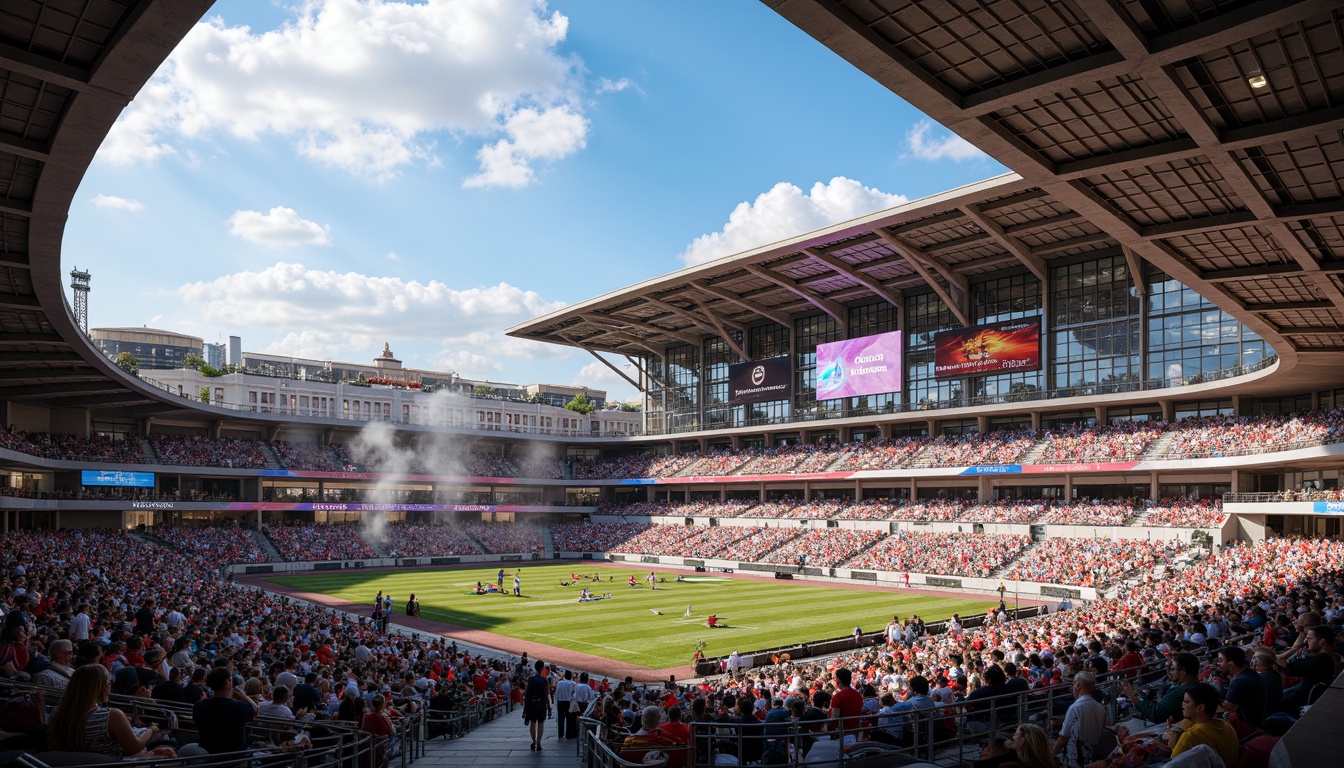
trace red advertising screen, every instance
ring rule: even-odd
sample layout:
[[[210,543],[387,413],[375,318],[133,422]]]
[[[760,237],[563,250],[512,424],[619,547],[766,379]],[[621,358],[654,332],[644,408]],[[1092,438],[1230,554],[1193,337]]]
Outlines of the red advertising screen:
[[[1029,371],[1040,369],[1040,332],[1038,319],[1012,321],[963,329],[938,332],[935,336],[935,376],[940,378],[984,375],[993,373]]]

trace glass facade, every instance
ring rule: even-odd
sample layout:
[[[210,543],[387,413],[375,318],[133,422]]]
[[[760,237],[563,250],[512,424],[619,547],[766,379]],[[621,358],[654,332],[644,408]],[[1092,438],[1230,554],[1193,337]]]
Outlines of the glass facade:
[[[1155,381],[1164,381],[1171,386],[1199,383],[1216,372],[1259,363],[1269,350],[1261,338],[1194,291],[1156,269],[1150,269],[1147,279],[1148,379]]]
[[[1140,296],[1123,254],[1111,251],[1100,257],[1050,266],[1048,292],[1031,273],[1010,274],[970,285],[970,319],[977,325],[1034,319],[1042,322],[1042,370],[940,380],[934,376],[934,334],[962,326],[936,293],[926,292],[903,297],[903,312],[886,302],[871,302],[848,308],[848,328],[825,313],[794,317],[790,326],[766,323],[729,333],[754,361],[788,355],[794,370],[794,399],[746,405],[728,405],[728,367],[741,360],[724,338],[709,336],[701,344],[668,347],[665,358],[646,356],[645,363],[652,376],[645,406],[648,432],[661,434],[874,415],[1020,400],[1093,395],[1179,386],[1237,373],[1273,360],[1272,350],[1256,335],[1191,290],[1150,266],[1142,277],[1147,296]],[[903,392],[818,402],[815,396],[816,345],[899,330],[905,331]],[[1158,419],[1161,411],[1153,403],[1109,408],[1108,421]],[[1178,405],[1178,416],[1230,411],[1226,400]],[[1043,415],[1043,424],[1085,422],[1095,413],[1088,410]],[[970,421],[957,427],[961,431],[974,430]],[[1008,421],[990,427],[1007,428]]]
[[[1142,304],[1131,280],[1128,265],[1121,253],[1102,259],[1055,267],[1050,270],[1052,323],[1049,334],[1052,386],[1066,395],[1079,396],[1103,394],[1132,389],[1143,378],[1140,363],[1140,331]]]
[[[1042,314],[1040,282],[1031,274],[1025,273],[975,284],[971,291],[976,323],[981,325],[1030,319],[1040,320]],[[1043,388],[1043,370],[981,376],[970,381],[972,395],[979,397],[1005,396],[1014,399],[1028,399]]]
[[[820,344],[838,341],[845,337],[839,322],[829,315],[824,314],[795,319],[794,388],[794,412],[799,419],[822,418],[841,414],[845,404],[845,400],[830,400],[818,402],[816,398],[816,346]]]
[[[849,339],[891,332],[899,330],[899,313],[896,307],[884,302],[861,305],[849,309]],[[847,404],[849,415],[857,416],[880,413],[892,413],[900,408],[902,401],[902,393],[889,393],[850,398]]]
[[[903,353],[905,360],[904,401],[911,408],[938,408],[940,403],[957,400],[963,397],[963,384],[961,379],[937,379],[934,375],[934,337],[937,331],[962,327],[943,301],[935,293],[926,293],[907,298],[905,304],[905,346]]]
[[[704,351],[705,410],[707,428],[716,429],[744,426],[743,405],[728,405],[728,373],[729,365],[740,362],[740,358],[723,338],[711,337],[705,342]],[[729,331],[735,343],[741,346],[742,334],[737,331]]]

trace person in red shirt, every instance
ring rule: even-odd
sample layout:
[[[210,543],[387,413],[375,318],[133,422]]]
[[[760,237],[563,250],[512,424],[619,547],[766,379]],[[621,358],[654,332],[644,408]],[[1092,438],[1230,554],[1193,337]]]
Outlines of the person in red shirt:
[[[683,708],[679,705],[673,705],[667,709],[668,721],[660,725],[658,729],[663,736],[674,746],[688,746],[691,742],[691,731],[689,725],[683,722]],[[688,750],[668,750],[667,768],[680,768],[686,764]]]
[[[831,700],[830,717],[842,719],[842,727],[848,730],[857,728],[859,724],[857,720],[849,719],[859,717],[862,711],[863,701],[862,694],[851,686],[852,674],[850,670],[843,667],[835,670],[833,674],[837,689]]]
[[[1126,653],[1111,666],[1111,672],[1117,672],[1143,666],[1144,662],[1138,643],[1132,640],[1126,643]],[[1133,677],[1136,673],[1130,672],[1124,677]]]

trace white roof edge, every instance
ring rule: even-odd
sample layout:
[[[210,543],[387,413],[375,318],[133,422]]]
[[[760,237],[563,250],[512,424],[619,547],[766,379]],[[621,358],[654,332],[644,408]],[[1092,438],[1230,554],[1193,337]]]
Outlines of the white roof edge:
[[[961,197],[979,197],[997,187],[1007,186],[1023,181],[1022,177],[1014,171],[937,193],[847,221],[835,224],[752,249],[681,269],[609,292],[518,324],[505,330],[505,334],[511,336],[530,327],[554,321],[570,314],[626,294],[652,292],[657,285],[685,280],[699,272],[709,272],[735,262],[747,262],[773,252],[793,252],[803,241],[814,239],[823,234],[836,233],[849,229],[874,228],[872,223]]]

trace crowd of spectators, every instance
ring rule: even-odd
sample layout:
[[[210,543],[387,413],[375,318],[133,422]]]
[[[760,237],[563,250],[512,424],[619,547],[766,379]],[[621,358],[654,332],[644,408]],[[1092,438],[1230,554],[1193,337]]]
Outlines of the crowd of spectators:
[[[367,469],[355,461],[346,446],[341,444],[320,445],[276,440],[271,443],[283,467],[293,470],[308,471],[363,472]]]
[[[833,528],[811,530],[765,556],[762,562],[817,567],[836,567],[858,554],[867,550],[888,534],[880,531]]]
[[[844,506],[845,502],[838,500],[815,499],[809,502],[798,499],[781,499],[755,505],[739,517],[774,519],[829,519],[839,513]]]
[[[639,502],[627,505],[604,504],[599,506],[598,514],[633,516],[725,517],[739,517],[754,507],[759,502],[748,500],[733,500],[719,501],[701,500],[688,502],[671,502],[667,501]]]
[[[1002,500],[978,502],[968,506],[958,521],[978,523],[995,523],[1026,524],[1036,521],[1045,511],[1048,502],[1040,500],[1002,499]]]
[[[60,432],[25,432],[9,428],[0,427],[0,447],[27,454],[52,459],[104,463],[141,463],[145,461],[141,443],[138,437],[113,438],[95,433],[86,437]]]
[[[854,698],[852,729],[878,727],[872,738],[908,741],[914,717],[938,739],[963,734],[985,740],[989,706],[978,702],[983,696],[1020,694],[1026,708],[1044,716],[1019,725],[1015,715],[998,710],[1005,740],[1017,733],[1008,748],[986,746],[993,766],[1015,757],[1011,744],[1025,743],[1024,732],[1035,731],[1036,750],[1025,763],[1017,749],[1018,764],[1036,766],[1093,764],[1119,766],[1161,764],[1199,742],[1176,730],[1163,745],[1145,744],[1140,752],[1111,762],[1104,751],[1080,761],[1074,740],[1082,738],[1057,717],[1064,711],[1041,712],[1040,688],[1059,685],[1063,704],[1091,699],[1097,683],[1134,666],[1169,659],[1171,687],[1135,707],[1150,722],[1182,724],[1182,694],[1199,681],[1212,685],[1193,699],[1201,722],[1225,709],[1219,701],[1235,702],[1228,654],[1214,652],[1235,637],[1246,657],[1266,654],[1268,672],[1251,674],[1291,683],[1274,667],[1310,674],[1304,661],[1316,655],[1291,653],[1322,624],[1338,624],[1344,617],[1340,596],[1344,589],[1337,566],[1344,554],[1339,540],[1274,540],[1229,548],[1169,578],[1136,586],[1120,599],[1105,599],[1038,617],[1008,622],[1003,612],[992,612],[987,623],[971,629],[954,620],[942,632],[929,632],[913,617],[894,617],[880,642],[837,657],[799,661],[781,657],[773,663],[713,679],[677,703],[701,708],[690,699],[705,698],[710,714],[729,711],[744,698],[788,701],[846,712],[849,702],[838,705],[839,692]],[[1219,749],[1202,764],[1237,766],[1241,748],[1230,724],[1212,723],[1233,736],[1209,742]],[[1296,713],[1310,687],[1333,678],[1332,663],[1296,694],[1284,694],[1279,704],[1260,711]],[[1101,719],[1092,726],[1099,736],[1104,726],[1116,724],[1108,711],[1097,704]],[[1261,629],[1268,625],[1287,629],[1262,645]],[[1122,685],[1112,696],[1128,691],[1131,705],[1141,693]],[[1072,762],[1054,762],[1061,747]],[[706,743],[707,763],[713,750],[728,748]],[[1161,690],[1161,672],[1148,679]],[[1260,714],[1243,712],[1242,717],[1259,722]],[[723,718],[720,723],[752,722]]]
[[[751,458],[736,469],[734,474],[743,475],[762,475],[792,473],[815,473],[825,471],[839,457],[839,452],[831,444],[803,444],[794,443],[776,446],[755,452]]]
[[[943,522],[955,520],[965,512],[969,503],[961,499],[923,499],[912,501],[908,499],[893,500],[885,498],[871,498],[847,505],[835,516],[839,519],[872,520],[901,520],[921,522],[939,521]]]
[[[1211,499],[1179,499],[1163,498],[1148,508],[1143,520],[1144,525],[1161,527],[1197,528],[1221,527],[1228,516],[1223,512],[1221,500]]]
[[[240,469],[262,469],[268,465],[260,441],[237,438],[210,438],[202,436],[176,435],[154,433],[149,438],[158,463],[169,465],[201,467],[222,467]]]
[[[244,740],[236,747],[220,735],[256,716],[297,721],[262,754],[278,755],[279,738],[288,741],[298,729],[333,724],[374,732],[366,712],[381,710],[395,721],[418,708],[460,713],[469,701],[506,701],[517,688],[523,660],[503,655],[497,661],[469,655],[434,635],[411,638],[379,631],[377,623],[354,620],[330,610],[275,596],[219,578],[213,557],[167,548],[119,530],[12,531],[0,539],[0,609],[6,628],[5,647],[19,663],[0,664],[0,676],[58,688],[73,696],[84,665],[101,665],[110,673],[112,693],[144,703],[133,709],[113,698],[115,716],[147,717],[143,707],[157,703],[195,708],[195,716],[182,724],[204,752],[215,753],[258,746]],[[73,741],[56,726],[22,735],[4,733],[7,749],[80,751],[105,742],[106,738]],[[230,709],[228,718],[205,716],[211,696],[231,692],[251,709],[247,718]],[[124,754],[140,763],[173,753]],[[377,758],[363,763],[371,768],[387,764]],[[379,754],[388,750],[388,742],[375,742]],[[96,690],[99,704],[107,705],[106,694]],[[177,735],[164,723],[164,737]]]
[[[1043,521],[1048,524],[1088,525],[1101,526],[1124,526],[1129,524],[1140,511],[1132,500],[1092,500],[1051,505]]]
[[[472,555],[481,553],[481,547],[458,527],[450,524],[439,525],[403,522],[399,521],[388,524],[383,532],[388,553],[393,557],[427,557],[451,555]]]
[[[1161,455],[1152,459],[1235,456],[1288,450],[1344,441],[1344,406],[1326,410],[1287,414],[1267,414],[1253,417],[1243,416],[1209,416],[1183,419],[1179,421]]]
[[[478,541],[488,554],[534,553],[540,550],[544,544],[543,532],[540,527],[525,523],[498,523],[471,522],[459,524],[463,533]]]
[[[572,466],[573,478],[578,479],[614,479],[648,477],[669,477],[678,473],[700,457],[698,453],[693,454],[659,455],[642,454],[606,459],[576,462]]]
[[[1135,539],[1088,539],[1052,538],[1045,541],[1017,561],[1004,575],[1008,579],[1089,587],[1105,587],[1139,570],[1150,575],[1156,566],[1167,563],[1170,559],[1166,543]]]
[[[602,524],[588,523],[558,523],[550,525],[550,530],[553,544],[558,552],[597,552],[616,551],[617,546],[641,534],[650,528],[648,523],[619,522]]]
[[[264,534],[286,561],[340,560],[376,558],[376,552],[361,535],[361,526],[357,523],[337,523],[315,524],[288,523],[288,524],[265,526]]]
[[[998,535],[953,533],[899,532],[881,540],[845,565],[850,568],[876,570],[901,573],[913,572],[953,576],[985,578],[1017,557],[1032,542],[1028,535]]]
[[[867,441],[850,445],[838,462],[833,465],[834,470],[858,471],[894,469],[904,467],[913,456],[923,450],[927,444],[927,438],[906,436],[887,440]]]
[[[1036,442],[1036,433],[1031,430],[1006,430],[983,433],[970,433],[951,435],[941,435],[931,440],[926,440],[923,449],[913,456],[907,465],[918,467],[965,466],[1014,463]]]
[[[191,554],[219,564],[228,563],[258,563],[270,561],[259,545],[252,531],[233,523],[221,525],[207,526],[186,525],[153,527],[152,533],[163,539],[179,551]]]
[[[1076,424],[1060,429],[1047,430],[1043,432],[1042,446],[1036,460],[1041,462],[1059,463],[1102,462],[1136,460],[1142,457],[1154,441],[1161,435],[1168,425],[1159,421],[1118,421],[1104,426]]]

